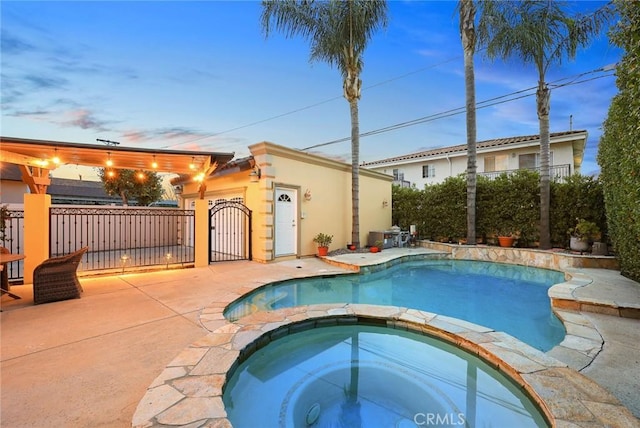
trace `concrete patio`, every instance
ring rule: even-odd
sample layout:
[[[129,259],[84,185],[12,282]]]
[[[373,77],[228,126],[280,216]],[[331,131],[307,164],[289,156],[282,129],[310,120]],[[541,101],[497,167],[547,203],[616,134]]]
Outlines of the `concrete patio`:
[[[33,306],[31,285],[12,287],[12,291],[24,298],[18,301],[2,295],[1,332],[1,404],[0,425],[8,427],[130,427],[137,407],[147,389],[168,364],[189,345],[225,323],[223,319],[200,317],[221,310],[220,302],[230,302],[240,295],[265,283],[290,278],[327,274],[351,273],[350,269],[311,257],[268,264],[241,261],[214,264],[208,267],[82,278],[83,296],[79,299]],[[590,312],[581,312],[603,338],[603,348],[581,372],[609,391],[636,416],[640,416],[640,320]],[[636,308],[640,307],[640,285],[622,277],[615,271],[585,269],[585,274],[593,274],[594,281],[575,292],[582,301],[612,301]],[[393,249],[375,255],[363,253],[357,256],[360,263],[379,263],[404,255],[411,250]]]

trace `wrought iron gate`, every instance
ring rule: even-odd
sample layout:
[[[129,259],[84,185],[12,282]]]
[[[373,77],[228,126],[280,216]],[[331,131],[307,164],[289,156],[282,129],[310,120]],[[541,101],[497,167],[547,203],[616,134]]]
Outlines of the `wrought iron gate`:
[[[209,262],[241,260],[252,260],[252,211],[245,205],[240,202],[231,200],[217,202],[210,210],[210,215],[209,222],[210,232],[209,243],[210,253]]]

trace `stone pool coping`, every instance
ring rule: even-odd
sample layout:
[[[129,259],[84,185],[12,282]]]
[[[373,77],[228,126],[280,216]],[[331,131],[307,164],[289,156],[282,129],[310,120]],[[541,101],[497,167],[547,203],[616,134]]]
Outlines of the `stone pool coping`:
[[[558,360],[521,342],[507,334],[461,320],[432,313],[399,307],[356,304],[326,304],[303,306],[253,314],[232,323],[227,322],[191,345],[178,355],[153,382],[140,402],[134,415],[132,426],[139,427],[186,426],[191,427],[230,427],[222,399],[224,385],[238,365],[258,349],[285,335],[315,327],[344,324],[369,323],[427,334],[454,344],[478,356],[505,373],[524,389],[537,404],[553,426],[567,427],[617,426],[624,427],[637,426],[637,420],[614,396],[596,383]],[[220,320],[221,310],[211,310],[202,316]]]
[[[541,352],[506,334],[451,317],[404,308],[383,306],[342,304],[332,305],[313,305],[252,314],[233,323],[224,319],[223,310],[232,300],[215,303],[203,310],[200,321],[211,333],[188,347],[173,360],[150,386],[135,412],[132,425],[136,427],[186,426],[193,427],[230,427],[221,397],[225,382],[239,363],[257,349],[285,334],[321,325],[377,320],[392,328],[410,329],[447,340],[479,356],[506,373],[524,388],[538,404],[554,426],[636,426],[638,420],[609,392],[577,371],[589,365],[602,348],[603,339],[591,323],[579,313],[554,308],[554,312],[561,318],[567,330],[567,334],[562,342],[547,353]],[[436,251],[426,254],[413,254],[387,259],[376,264],[351,269],[375,271],[400,263],[421,258],[449,258]],[[566,287],[583,286],[585,279],[574,274],[562,285]]]

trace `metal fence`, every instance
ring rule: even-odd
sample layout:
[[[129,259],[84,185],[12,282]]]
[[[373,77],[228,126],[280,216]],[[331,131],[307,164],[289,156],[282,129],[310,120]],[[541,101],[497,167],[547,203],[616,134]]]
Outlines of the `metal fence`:
[[[571,166],[568,164],[558,165],[550,166],[550,179],[557,182],[561,182],[567,178],[571,175]],[[510,174],[516,173],[519,169],[513,170],[505,170],[492,172],[488,172],[478,173],[480,175],[487,177],[492,180],[503,174],[512,175]],[[523,168],[531,171],[535,171],[539,172],[541,170],[538,168]]]
[[[5,222],[5,229],[4,238],[1,242],[1,245],[6,248],[12,253],[22,253],[24,246],[24,211],[10,209],[6,211]],[[18,282],[23,279],[24,276],[23,261],[21,260],[6,264],[5,269],[7,269],[9,282]]]
[[[189,210],[137,207],[51,207],[50,212],[50,256],[56,256],[70,253],[85,246],[89,246],[89,251],[85,254],[80,270],[87,271],[134,268],[146,266],[184,264],[193,263],[195,259],[193,246],[195,230],[195,211]]]

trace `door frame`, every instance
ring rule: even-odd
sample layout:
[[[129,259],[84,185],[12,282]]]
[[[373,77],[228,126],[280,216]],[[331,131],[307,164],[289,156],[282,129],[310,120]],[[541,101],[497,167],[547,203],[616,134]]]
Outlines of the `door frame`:
[[[300,256],[300,233],[301,235],[300,222],[301,219],[300,214],[301,205],[300,197],[301,187],[299,186],[281,183],[274,183],[273,188],[273,231],[274,229],[273,238],[273,259],[291,257],[293,256],[298,257]],[[278,238],[277,234],[278,230],[277,225],[277,216],[276,209],[277,199],[276,194],[279,189],[291,191],[295,193],[294,213],[293,214],[296,222],[295,235],[293,238],[293,242],[295,247],[293,253],[284,255],[276,255],[276,242]]]

